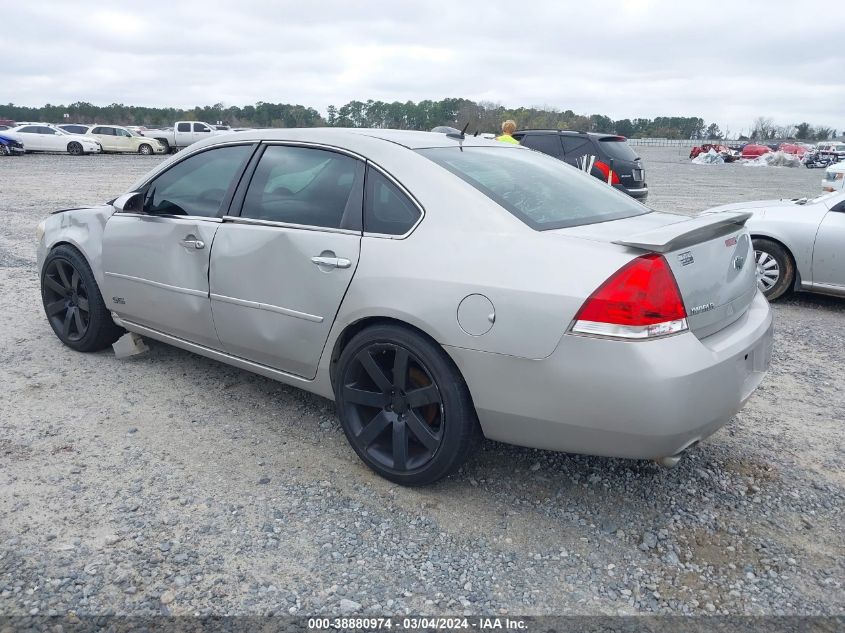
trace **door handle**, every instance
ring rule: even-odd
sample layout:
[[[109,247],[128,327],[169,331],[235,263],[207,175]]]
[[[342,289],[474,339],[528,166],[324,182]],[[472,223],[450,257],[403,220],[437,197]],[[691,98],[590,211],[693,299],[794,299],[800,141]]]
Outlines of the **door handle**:
[[[201,240],[189,236],[179,242],[184,247],[188,249],[194,249],[199,250],[205,248],[205,243]]]
[[[315,264],[322,267],[345,269],[351,267],[351,260],[344,258],[319,256],[315,256],[310,259]]]

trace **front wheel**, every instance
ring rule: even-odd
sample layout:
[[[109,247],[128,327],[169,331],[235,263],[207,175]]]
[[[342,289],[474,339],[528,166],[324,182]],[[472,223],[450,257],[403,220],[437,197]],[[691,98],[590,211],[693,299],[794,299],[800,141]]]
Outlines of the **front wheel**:
[[[773,301],[790,292],[794,283],[795,267],[791,257],[784,247],[772,241],[763,239],[753,239],[753,247],[755,252],[756,270],[758,287],[769,300]]]
[[[49,322],[57,337],[67,346],[82,352],[92,352],[106,348],[115,342],[124,331],[113,322],[109,311],[105,305],[93,274],[85,259],[75,248],[60,245],[46,256],[41,279],[41,289],[44,308]]]
[[[0,144],[0,155],[2,155],[7,156],[11,154],[9,147],[3,144]]]
[[[75,156],[83,155],[83,148],[79,142],[75,142],[75,141],[68,144],[67,149],[68,153]]]
[[[152,146],[146,143],[144,143],[139,146],[138,150],[139,154],[146,155],[150,155],[154,152]]]
[[[371,469],[388,480],[409,486],[430,484],[455,471],[465,461],[480,436],[476,414],[466,385],[452,361],[438,345],[412,329],[391,325],[381,325],[365,329],[354,337],[343,351],[338,362],[335,384],[336,403],[342,427],[355,452]]]

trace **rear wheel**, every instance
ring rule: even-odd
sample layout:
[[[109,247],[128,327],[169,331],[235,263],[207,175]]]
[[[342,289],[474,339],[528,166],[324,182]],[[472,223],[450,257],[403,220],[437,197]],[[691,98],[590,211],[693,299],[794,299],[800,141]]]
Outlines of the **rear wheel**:
[[[82,155],[83,153],[83,146],[78,142],[74,141],[68,144],[67,149],[68,153],[75,156]]]
[[[480,437],[476,415],[467,387],[452,362],[439,346],[411,329],[390,325],[367,328],[354,337],[344,349],[338,362],[335,390],[338,413],[345,433],[354,450],[367,465],[382,477],[403,485],[423,485],[431,483],[455,471],[465,460]]]
[[[791,257],[784,247],[773,241],[762,239],[754,239],[753,244],[755,255],[757,280],[758,286],[765,296],[771,301],[778,299],[791,291],[794,282],[795,268]]]
[[[106,348],[116,341],[123,332],[112,320],[109,312],[105,305],[93,274],[84,257],[74,248],[62,245],[53,250],[46,256],[41,279],[42,300],[49,323],[57,336],[65,345],[82,352],[91,352]]]
[[[146,143],[144,143],[139,146],[138,151],[140,154],[145,155],[150,155],[154,152],[152,146]]]

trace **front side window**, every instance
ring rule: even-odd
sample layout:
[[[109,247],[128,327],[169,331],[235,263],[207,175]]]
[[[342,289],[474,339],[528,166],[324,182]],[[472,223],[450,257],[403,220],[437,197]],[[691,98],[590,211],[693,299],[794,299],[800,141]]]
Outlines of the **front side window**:
[[[124,129],[120,128],[115,128],[115,131],[116,135],[121,137],[128,138],[132,136],[130,132]]]
[[[515,148],[466,147],[422,149],[417,151],[471,185],[535,230],[547,230],[595,223],[641,215],[650,212],[648,208],[634,201],[626,195],[563,162],[539,153]]]
[[[210,132],[210,130],[208,127],[201,123],[195,123],[193,124],[194,128],[194,132]]]
[[[252,177],[244,202],[242,217],[293,224],[331,228],[360,228],[361,202],[361,191],[363,187],[363,162],[346,155],[321,149],[286,146],[269,146],[265,151]]]
[[[180,162],[153,180],[146,188],[144,206],[144,211],[153,214],[198,216],[205,217],[217,217],[227,193],[241,171],[253,148],[247,145],[217,148],[194,155]]]
[[[364,210],[364,232],[391,235],[403,235],[413,228],[421,214],[416,205],[394,184],[376,169],[369,168],[367,173]]]
[[[54,129],[49,127],[43,126],[38,128],[39,133],[42,134],[51,135],[55,135],[60,134]]]

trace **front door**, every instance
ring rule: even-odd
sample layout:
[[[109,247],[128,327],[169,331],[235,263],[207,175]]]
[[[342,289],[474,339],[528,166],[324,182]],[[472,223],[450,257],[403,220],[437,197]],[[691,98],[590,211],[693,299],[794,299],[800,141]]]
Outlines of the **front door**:
[[[845,293],[845,202],[841,202],[829,211],[824,217],[817,232],[813,254],[813,282],[817,284],[823,284],[836,287]]]
[[[142,189],[145,199],[143,213],[114,213],[107,222],[103,238],[104,299],[108,307],[124,319],[204,346],[220,348],[212,318],[208,284],[209,258],[215,236],[221,224],[220,216],[253,149],[250,145],[214,148],[186,158],[156,177]]]
[[[215,326],[224,349],[233,355],[300,376],[313,378],[330,330],[358,262],[360,248],[364,163],[343,153],[317,148],[271,145],[265,150],[250,181],[239,217],[225,217],[217,233],[211,255],[210,291]]]

